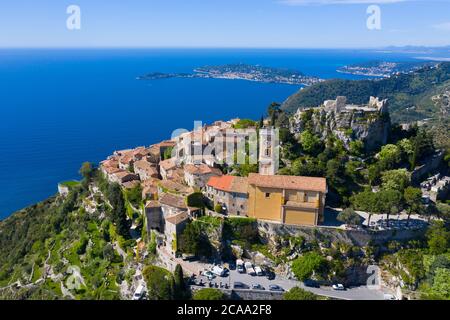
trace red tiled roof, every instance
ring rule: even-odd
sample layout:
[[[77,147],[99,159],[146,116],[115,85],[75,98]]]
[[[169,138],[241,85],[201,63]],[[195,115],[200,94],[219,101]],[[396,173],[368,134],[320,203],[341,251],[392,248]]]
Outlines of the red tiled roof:
[[[208,182],[207,185],[215,189],[227,192],[243,193],[247,193],[248,185],[248,179],[244,177],[233,176],[229,175],[224,175],[219,177],[215,176],[211,177]]]
[[[210,178],[207,184],[209,186],[215,189],[230,192],[231,190],[231,185],[233,181],[234,177],[235,176],[226,175],[222,175],[224,176],[214,176]]]
[[[283,176],[279,175],[271,176],[261,175],[253,173],[250,173],[248,180],[249,184],[261,187],[274,188],[293,190],[317,191],[325,193],[327,189],[326,179],[317,177],[291,176]]]

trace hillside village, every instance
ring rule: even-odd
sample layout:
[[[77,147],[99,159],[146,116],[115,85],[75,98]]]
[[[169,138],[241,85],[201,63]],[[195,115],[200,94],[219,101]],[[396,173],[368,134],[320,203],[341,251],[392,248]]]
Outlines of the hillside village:
[[[183,247],[185,228],[193,222],[204,217],[221,218],[248,218],[258,222],[259,228],[264,225],[270,229],[268,237],[284,236],[279,226],[293,228],[293,234],[312,228],[341,228],[362,232],[361,226],[377,230],[406,230],[405,237],[416,237],[416,232],[408,232],[411,212],[407,215],[408,220],[399,220],[390,223],[383,216],[384,212],[377,213],[356,211],[361,223],[354,223],[338,217],[342,209],[330,207],[327,202],[329,183],[325,177],[286,175],[280,167],[286,159],[278,159],[275,151],[277,138],[268,143],[261,136],[269,135],[272,129],[270,120],[264,120],[263,125],[238,119],[228,121],[219,121],[182,134],[175,138],[146,147],[116,151],[100,164],[100,170],[109,183],[117,183],[125,190],[140,190],[143,203],[142,208],[138,208],[144,219],[145,234],[155,234],[160,254],[167,255],[167,259],[178,259],[180,252],[188,253]],[[361,142],[368,154],[388,144],[391,126],[387,101],[371,97],[368,105],[349,105],[344,96],[334,100],[325,101],[322,106],[298,110],[289,120],[289,131],[300,139],[303,132],[311,129],[313,123],[313,133],[325,141],[333,136],[342,142],[343,147],[348,150],[354,148],[354,142]],[[238,144],[248,142],[252,129],[258,129],[260,136],[258,148],[258,166],[246,176],[240,176],[233,165],[227,165],[224,160],[230,157],[229,150],[234,150]],[[422,203],[447,198],[450,178],[439,175],[422,183]],[[432,156],[435,160],[427,167],[420,166],[412,173],[413,179],[420,180],[438,169],[444,155],[438,151]],[[424,230],[429,218],[413,214],[414,219],[413,229]],[[214,150],[219,140],[224,149],[207,154],[205,150]],[[219,235],[216,248],[222,247]],[[399,214],[397,219],[406,219],[406,215]],[[393,234],[383,234],[387,241]],[[232,249],[241,255],[239,246]],[[335,219],[348,222],[343,224]],[[175,267],[169,263],[168,269]]]
[[[421,296],[445,296],[429,271],[418,272],[428,255],[434,259],[446,254],[433,237],[443,235],[443,221],[448,220],[448,194],[450,183],[447,154],[435,146],[423,130],[413,126],[405,130],[390,123],[388,101],[371,97],[366,105],[347,104],[345,97],[337,97],[318,106],[300,109],[294,114],[286,114],[272,103],[267,117],[260,120],[236,119],[204,125],[153,145],[115,151],[97,167],[86,162],[80,171],[84,180],[58,184],[59,196],[26,210],[22,214],[34,217],[27,211],[42,213],[54,235],[50,237],[35,224],[36,232],[19,233],[27,236],[19,245],[33,247],[20,266],[4,264],[0,274],[0,295],[60,296],[71,299],[90,297],[130,299],[138,293],[138,298],[171,299],[191,296],[208,286],[221,291],[224,297],[243,299],[280,299],[284,290],[300,287],[314,294],[308,298],[327,297],[342,299],[380,299],[384,297],[416,299]],[[365,287],[370,264],[382,268],[378,280],[382,286],[376,290]],[[172,272],[189,285],[161,292],[161,282],[170,287]],[[75,275],[72,266],[80,266],[81,289],[71,289],[66,281]],[[20,215],[14,215],[11,220],[14,225],[3,237],[27,226],[20,224]],[[7,262],[20,258],[12,253],[26,249],[9,248]],[[35,258],[46,255],[45,261]]]

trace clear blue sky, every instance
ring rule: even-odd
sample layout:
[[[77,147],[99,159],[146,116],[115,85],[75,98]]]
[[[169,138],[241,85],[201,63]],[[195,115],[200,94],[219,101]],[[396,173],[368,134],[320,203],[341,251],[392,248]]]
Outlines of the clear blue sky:
[[[450,45],[450,0],[247,0],[61,0],[0,0],[0,47],[285,47],[369,47],[415,45],[437,46]],[[366,28],[367,6],[375,3],[381,7],[382,29],[370,31]],[[81,30],[69,31],[66,27],[66,8],[73,3],[81,8]]]

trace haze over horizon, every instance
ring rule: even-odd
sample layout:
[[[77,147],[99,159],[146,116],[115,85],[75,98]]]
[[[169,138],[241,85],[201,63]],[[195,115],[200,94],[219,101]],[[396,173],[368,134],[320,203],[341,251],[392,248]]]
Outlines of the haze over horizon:
[[[100,1],[75,0],[54,2],[50,0],[18,0],[0,3],[0,48],[99,48],[103,47],[170,48],[380,48],[392,46],[418,46],[437,47],[450,45],[450,0],[267,0],[229,1],[215,0],[206,2],[199,0],[135,0],[130,4],[118,0]],[[69,15],[66,8],[76,4],[81,10],[81,30],[69,30],[66,25]],[[367,11],[372,4],[380,7],[381,29],[371,30],[367,27],[367,21],[371,14]]]

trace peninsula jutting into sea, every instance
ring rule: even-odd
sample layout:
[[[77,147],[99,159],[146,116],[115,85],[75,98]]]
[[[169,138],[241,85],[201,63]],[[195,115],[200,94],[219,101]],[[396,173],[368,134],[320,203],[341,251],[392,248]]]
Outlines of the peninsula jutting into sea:
[[[323,81],[322,79],[312,76],[308,76],[298,71],[282,68],[264,67],[266,66],[242,64],[230,64],[215,66],[206,66],[197,68],[193,70],[193,73],[169,73],[153,72],[136,78],[139,80],[155,80],[173,78],[212,78],[219,79],[242,80],[269,83],[275,83],[308,86]]]

